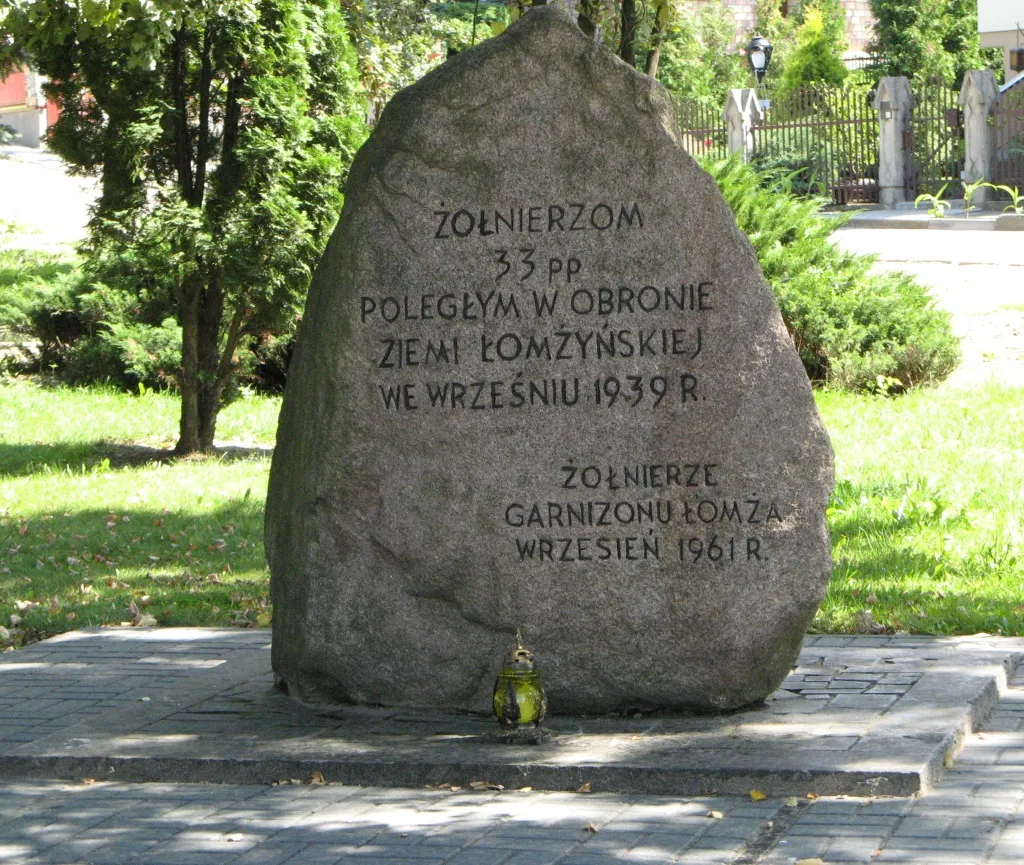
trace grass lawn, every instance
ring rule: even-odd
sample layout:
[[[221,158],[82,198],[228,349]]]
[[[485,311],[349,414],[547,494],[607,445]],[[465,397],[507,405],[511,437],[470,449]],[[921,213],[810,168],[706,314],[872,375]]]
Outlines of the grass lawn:
[[[819,394],[818,402],[836,452],[837,484],[829,512],[834,560],[833,580],[814,626],[823,631],[854,630],[858,612],[869,608],[873,619],[895,630],[934,634],[1024,634],[1024,390],[990,385],[973,389],[920,391],[892,399],[832,393]]]
[[[23,618],[18,630],[29,639],[86,625],[115,624],[130,620],[136,611],[154,616],[160,624],[264,625],[270,622],[262,533],[262,511],[279,401],[251,397],[226,407],[218,424],[218,438],[239,445],[223,456],[167,462],[155,448],[168,448],[175,439],[177,401],[163,394],[128,395],[100,389],[44,388],[20,379],[0,382],[0,625],[12,614]],[[1024,633],[1024,391],[990,386],[973,390],[931,390],[891,399],[835,393],[820,393],[818,400],[837,454],[837,489],[829,512],[836,571],[815,625],[821,631],[851,631],[863,626],[865,609],[880,626],[917,633]]]
[[[228,407],[220,416],[219,437],[235,445],[225,457],[165,461],[157,448],[168,448],[174,443],[178,412],[176,399],[150,392],[140,397],[99,389],[49,389],[9,378],[0,388],[0,624],[6,625],[11,614],[21,616],[28,636],[133,619],[132,605],[166,625],[269,624],[268,578],[262,544],[262,511],[279,401],[247,398]]]

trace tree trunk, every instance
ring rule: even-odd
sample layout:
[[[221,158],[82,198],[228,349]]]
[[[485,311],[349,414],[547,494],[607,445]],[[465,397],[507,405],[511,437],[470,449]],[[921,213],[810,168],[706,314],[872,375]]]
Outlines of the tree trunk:
[[[190,279],[181,289],[179,316],[182,329],[182,361],[179,376],[179,388],[181,395],[181,410],[178,442],[175,448],[177,454],[197,453],[201,448],[200,439],[199,378],[199,313],[202,288]]]
[[[219,410],[222,386],[218,375],[220,368],[219,337],[223,312],[223,293],[215,278],[203,293],[199,314],[199,335],[198,344],[199,366],[198,400],[199,416],[199,437],[200,449],[206,453],[213,450],[217,414]]]
[[[179,381],[182,403],[179,437],[175,452],[181,454],[213,451],[217,418],[223,388],[229,376],[223,374],[219,342],[224,301],[223,293],[215,277],[208,286],[191,285],[183,287],[181,311],[182,339],[182,362]]]
[[[645,73],[654,78],[657,78],[661,49],[664,39],[664,32],[660,25],[656,23],[651,35],[651,47],[647,55],[645,67]]]
[[[621,33],[619,55],[624,61],[635,68],[636,64],[635,44],[637,36],[638,24],[636,4],[636,0],[621,0]]]
[[[597,28],[596,21],[597,11],[594,7],[592,0],[584,0],[579,5],[577,20],[578,25],[584,34],[592,40],[594,40]]]

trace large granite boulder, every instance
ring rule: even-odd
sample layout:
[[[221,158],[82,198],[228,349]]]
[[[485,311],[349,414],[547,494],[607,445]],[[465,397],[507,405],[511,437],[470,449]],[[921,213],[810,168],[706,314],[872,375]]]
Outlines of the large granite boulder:
[[[284,400],[268,495],[266,535],[274,610],[273,665],[278,681],[303,700],[488,710],[496,670],[519,628],[537,657],[554,714],[639,709],[730,709],[759,701],[777,687],[793,663],[831,572],[825,511],[832,487],[832,454],[804,372],[756,260],[715,185],[682,149],[666,90],[586,39],[561,7],[532,10],[502,36],[455,57],[392,100],[353,166],[343,215],[316,272]]]

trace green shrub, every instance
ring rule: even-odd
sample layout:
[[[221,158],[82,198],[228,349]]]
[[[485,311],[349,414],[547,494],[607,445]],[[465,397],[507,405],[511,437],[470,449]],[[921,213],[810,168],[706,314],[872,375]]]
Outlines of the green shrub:
[[[51,301],[51,297],[76,270],[76,261],[68,256],[32,250],[2,248],[0,252],[0,330],[16,341],[21,337],[35,338],[35,319],[40,308]],[[13,227],[0,226],[0,237],[14,231]]]
[[[181,330],[164,287],[142,280],[129,252],[109,262],[102,275],[109,282],[93,281],[99,275],[83,271],[76,258],[24,250],[0,250],[0,331],[21,347],[21,360],[8,359],[6,365],[24,371],[46,371],[71,384],[109,383],[134,393],[142,385],[151,390],[176,389],[181,349]],[[262,390],[281,391],[299,313],[288,315],[286,310],[274,330],[264,330],[240,346],[236,357],[240,383]],[[229,402],[238,392],[237,385],[224,394]]]
[[[841,56],[846,47],[843,28],[844,16],[843,11],[835,1],[823,3],[819,0],[819,5],[808,5],[802,9],[803,20],[796,32],[797,46],[789,58],[779,88],[784,91],[795,89],[803,85],[820,82],[835,85],[841,84],[846,77],[847,72]]]
[[[17,136],[17,131],[8,125],[0,124],[0,146],[7,144]]]
[[[735,36],[735,22],[732,12],[719,0],[711,0],[701,4],[695,16],[679,15],[674,19],[673,26],[663,44],[657,77],[676,97],[707,102],[719,108],[724,105],[730,88],[740,88],[747,85],[748,75],[745,59],[742,55],[730,49]]]
[[[740,160],[734,158],[705,164],[733,210],[739,226],[749,236],[765,276],[775,292],[784,320],[811,381],[843,389],[907,387],[940,381],[954,369],[959,359],[958,339],[951,332],[949,313],[935,308],[924,287],[904,273],[869,273],[874,257],[845,253],[829,242],[829,236],[844,220],[821,217],[818,212],[819,201],[799,198]]]
[[[788,191],[803,196],[821,193],[822,184],[817,175],[817,158],[806,148],[797,148],[790,144],[770,141],[755,152],[750,162],[760,178],[760,182],[768,188],[777,188],[781,178],[788,177],[790,186]]]
[[[463,2],[449,2],[435,7],[432,11],[437,16],[448,53],[462,51],[491,37],[505,29],[509,22],[509,13],[504,3],[493,0],[480,0],[479,3],[463,0]],[[475,40],[473,29],[474,16],[476,20]]]

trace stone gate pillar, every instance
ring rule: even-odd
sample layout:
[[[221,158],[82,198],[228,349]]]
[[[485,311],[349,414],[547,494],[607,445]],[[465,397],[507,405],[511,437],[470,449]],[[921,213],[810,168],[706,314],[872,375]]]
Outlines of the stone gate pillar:
[[[910,180],[912,147],[910,146],[913,100],[908,79],[902,77],[885,77],[880,80],[873,105],[879,113],[879,199],[882,206],[891,207],[907,199],[906,189]]]
[[[727,139],[729,153],[741,152],[744,160],[748,162],[754,151],[753,127],[764,119],[764,115],[756,91],[752,89],[730,89],[723,115],[727,128]]]
[[[990,121],[998,99],[998,91],[993,72],[989,70],[971,70],[965,74],[958,101],[963,111],[966,155],[963,179],[966,183],[992,179],[994,144],[994,131]],[[981,204],[991,196],[991,190],[982,187],[975,193],[974,202]]]

